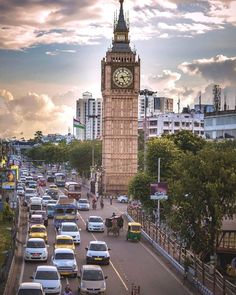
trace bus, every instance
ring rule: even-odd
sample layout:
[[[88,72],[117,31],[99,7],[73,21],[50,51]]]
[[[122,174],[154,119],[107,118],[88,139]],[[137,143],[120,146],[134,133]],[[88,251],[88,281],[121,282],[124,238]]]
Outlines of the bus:
[[[65,188],[64,192],[67,197],[68,195],[68,198],[75,199],[77,202],[81,197],[81,184],[80,184],[76,182],[66,182],[65,184]]]
[[[54,182],[58,187],[64,187],[66,182],[66,177],[65,173],[55,173],[55,177]]]

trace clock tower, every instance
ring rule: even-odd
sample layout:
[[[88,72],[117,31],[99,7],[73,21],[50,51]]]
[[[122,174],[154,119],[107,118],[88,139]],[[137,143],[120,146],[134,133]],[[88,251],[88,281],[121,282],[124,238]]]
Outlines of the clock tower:
[[[103,147],[102,154],[103,176],[103,186],[105,194],[118,194],[127,193],[128,183],[137,172],[138,136],[138,96],[140,88],[140,59],[136,56],[136,52],[130,48],[129,31],[129,26],[127,21],[124,16],[123,5],[124,0],[119,0],[120,4],[119,18],[114,21],[114,34],[112,47],[107,51],[106,56],[101,63],[101,84],[103,100]]]

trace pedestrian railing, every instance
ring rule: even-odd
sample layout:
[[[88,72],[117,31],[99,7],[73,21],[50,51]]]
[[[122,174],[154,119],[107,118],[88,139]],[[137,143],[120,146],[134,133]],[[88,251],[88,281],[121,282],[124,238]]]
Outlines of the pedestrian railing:
[[[187,279],[191,281],[202,294],[217,295],[236,295],[236,286],[235,282],[231,282],[227,279],[212,265],[206,264],[197,256],[190,251],[185,248],[177,238],[174,232],[164,230],[155,224],[148,215],[145,215],[141,210],[133,209],[128,208],[127,212],[130,217],[137,222],[141,223],[143,231],[149,236],[152,241],[156,243],[170,256],[177,262],[182,266],[184,276],[186,268],[186,261],[188,274]]]

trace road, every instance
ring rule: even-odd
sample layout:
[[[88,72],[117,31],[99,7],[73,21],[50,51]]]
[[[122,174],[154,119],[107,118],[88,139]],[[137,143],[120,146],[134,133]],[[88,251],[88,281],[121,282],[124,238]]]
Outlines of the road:
[[[85,248],[91,240],[102,240],[107,242],[110,251],[111,259],[110,265],[106,266],[102,266],[104,274],[108,276],[107,283],[107,294],[112,295],[120,295],[131,294],[131,284],[140,285],[142,295],[154,295],[158,294],[163,295],[187,295],[192,294],[183,284],[181,280],[177,275],[170,271],[168,267],[164,264],[161,258],[156,255],[145,241],[137,243],[126,241],[125,236],[126,223],[119,237],[107,236],[106,232],[104,233],[88,233],[85,228],[85,222],[88,216],[93,215],[99,215],[104,218],[111,216],[112,212],[119,214],[126,212],[126,205],[113,201],[112,206],[106,199],[104,209],[92,210],[80,213],[78,224],[81,229],[81,244],[76,247],[76,254],[78,266],[86,264],[86,252]],[[36,262],[28,263],[23,263],[21,277],[23,281],[31,281],[30,276],[35,272],[36,267],[41,264]],[[48,264],[52,264],[51,259],[56,233],[50,219],[48,229],[49,254]],[[68,281],[74,294],[78,294],[78,278],[62,278],[63,288]],[[84,191],[82,197],[86,197],[86,191]]]

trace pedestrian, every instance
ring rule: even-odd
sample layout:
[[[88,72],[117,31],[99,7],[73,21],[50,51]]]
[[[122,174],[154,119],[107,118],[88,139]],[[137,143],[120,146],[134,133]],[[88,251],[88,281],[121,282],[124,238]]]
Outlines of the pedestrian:
[[[110,196],[110,205],[112,205],[112,200],[113,200],[112,196]]]

